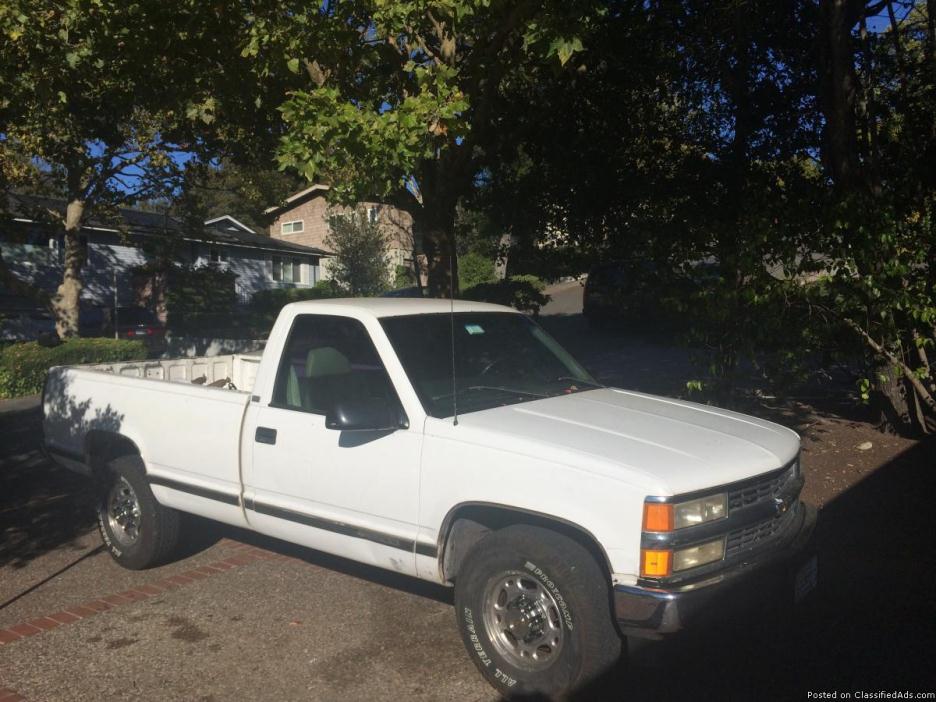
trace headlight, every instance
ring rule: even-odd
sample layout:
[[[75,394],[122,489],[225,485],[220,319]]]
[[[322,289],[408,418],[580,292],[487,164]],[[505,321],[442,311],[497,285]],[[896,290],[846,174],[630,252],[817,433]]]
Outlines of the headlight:
[[[668,503],[646,502],[644,506],[643,531],[664,532],[693,526],[725,517],[727,512],[726,494],[719,494],[676,504]]]
[[[724,559],[725,551],[725,537],[717,539],[697,545],[676,550],[660,549],[641,549],[641,575],[645,577],[667,577],[677,572],[686,570]]]
[[[675,529],[679,529],[700,524],[721,518],[726,515],[726,495],[720,494],[674,505],[674,521]]]
[[[673,571],[675,572],[692,568],[716,561],[721,560],[725,552],[725,541],[723,537],[703,544],[675,551],[673,555]]]

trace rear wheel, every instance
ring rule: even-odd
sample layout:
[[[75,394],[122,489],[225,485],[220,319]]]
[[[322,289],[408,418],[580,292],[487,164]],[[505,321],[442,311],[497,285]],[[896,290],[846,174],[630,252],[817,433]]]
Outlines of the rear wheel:
[[[106,465],[104,479],[100,496],[98,512],[99,529],[104,543],[113,558],[123,567],[136,570],[148,568],[168,560],[178,542],[180,514],[159,504],[153,495],[145,475],[145,470],[141,459],[137,456],[123,456],[112,460]]]
[[[525,525],[506,528],[486,536],[468,556],[457,578],[455,595],[457,615],[463,641],[478,669],[500,693],[510,698],[537,694],[551,697],[594,684],[613,670],[621,654],[621,641],[612,620],[608,577],[589,552],[574,540],[547,529]]]

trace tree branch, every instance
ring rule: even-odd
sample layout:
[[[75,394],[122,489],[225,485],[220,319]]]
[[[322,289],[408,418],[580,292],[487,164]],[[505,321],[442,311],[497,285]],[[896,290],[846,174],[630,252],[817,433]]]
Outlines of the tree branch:
[[[911,385],[920,398],[930,411],[936,414],[936,400],[920,380],[912,369],[901,359],[888,350],[867,333],[862,327],[852,320],[846,317],[839,317],[843,322],[863,339],[867,345],[879,355],[885,357],[891,364],[900,369],[904,377]]]

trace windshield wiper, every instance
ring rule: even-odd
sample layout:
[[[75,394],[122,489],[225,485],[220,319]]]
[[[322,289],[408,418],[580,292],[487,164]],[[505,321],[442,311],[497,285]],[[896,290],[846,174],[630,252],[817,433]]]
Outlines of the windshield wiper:
[[[516,388],[511,388],[498,386],[476,385],[463,387],[458,389],[458,393],[469,391],[477,391],[482,390],[504,392],[511,394],[520,395],[538,398],[545,398],[549,397],[548,395]],[[451,398],[456,393],[448,393],[431,398],[435,401]]]
[[[579,384],[588,386],[592,388],[602,388],[606,387],[605,385],[594,381],[586,380],[570,376],[559,376],[551,382],[557,382],[561,381],[566,382],[570,382],[574,384]]]

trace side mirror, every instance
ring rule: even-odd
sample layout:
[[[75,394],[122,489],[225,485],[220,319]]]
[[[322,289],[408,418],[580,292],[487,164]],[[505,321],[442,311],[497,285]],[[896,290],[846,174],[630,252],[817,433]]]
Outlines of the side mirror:
[[[376,399],[356,399],[345,401],[339,401],[327,415],[325,422],[328,429],[343,431],[366,432],[390,432],[409,427],[408,421],[401,407],[394,402]]]

